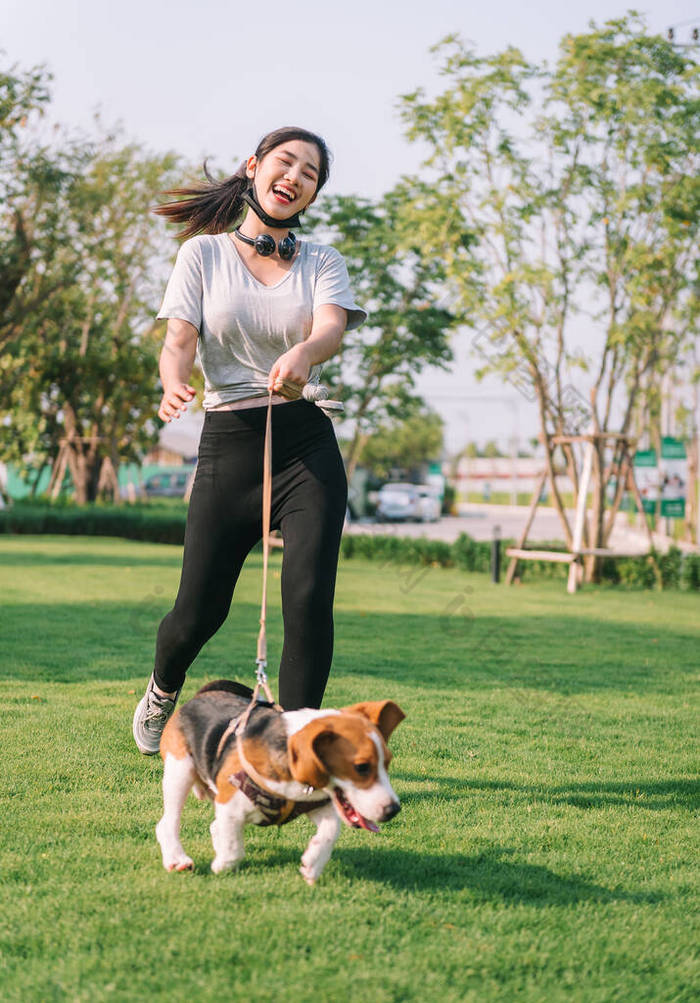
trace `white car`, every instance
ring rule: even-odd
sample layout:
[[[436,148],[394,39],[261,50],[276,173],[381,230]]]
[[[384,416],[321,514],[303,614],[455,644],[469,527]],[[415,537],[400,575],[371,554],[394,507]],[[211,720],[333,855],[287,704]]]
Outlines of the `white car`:
[[[427,522],[435,522],[439,520],[441,516],[442,508],[441,497],[434,491],[436,490],[428,485],[417,485],[421,503],[422,521]]]
[[[385,484],[378,493],[376,514],[377,520],[395,520],[426,522],[439,520],[441,507],[440,500],[429,486],[399,482]]]

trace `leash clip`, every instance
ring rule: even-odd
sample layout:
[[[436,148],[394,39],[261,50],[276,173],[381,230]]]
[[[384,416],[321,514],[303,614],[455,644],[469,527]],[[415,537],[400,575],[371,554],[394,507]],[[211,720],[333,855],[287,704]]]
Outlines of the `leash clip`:
[[[265,659],[259,657],[256,661],[256,679],[258,686],[266,689],[268,684],[268,680],[266,672],[267,663]]]

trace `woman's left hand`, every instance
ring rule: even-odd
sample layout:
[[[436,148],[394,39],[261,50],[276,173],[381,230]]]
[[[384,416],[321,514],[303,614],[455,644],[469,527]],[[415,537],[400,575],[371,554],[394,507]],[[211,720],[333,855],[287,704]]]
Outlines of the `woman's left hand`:
[[[308,349],[304,343],[300,343],[285,353],[277,359],[269,373],[268,390],[274,393],[279,392],[282,388],[284,381],[296,384],[301,388],[307,383],[311,368]]]

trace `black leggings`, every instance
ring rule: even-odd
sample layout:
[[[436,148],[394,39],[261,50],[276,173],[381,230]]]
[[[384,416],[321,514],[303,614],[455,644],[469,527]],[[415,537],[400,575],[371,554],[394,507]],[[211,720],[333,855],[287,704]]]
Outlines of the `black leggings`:
[[[280,530],[284,541],[281,589],[284,627],[284,641],[279,674],[279,701],[286,710],[320,706],[331,665],[333,649],[333,604],[339,548],[347,501],[347,483],[331,420],[314,404],[301,400],[272,406],[272,497],[271,528]],[[158,687],[169,692],[179,689],[196,654],[227,618],[234,588],[245,559],[262,534],[262,472],[266,406],[241,410],[207,412],[199,448],[198,464],[188,513],[181,580],[174,608],[164,617],[158,629],[154,675]]]

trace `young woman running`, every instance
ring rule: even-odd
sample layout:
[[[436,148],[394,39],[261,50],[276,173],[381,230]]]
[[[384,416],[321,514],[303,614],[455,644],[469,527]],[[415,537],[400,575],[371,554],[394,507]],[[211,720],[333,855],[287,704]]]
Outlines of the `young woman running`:
[[[333,604],[339,547],[347,500],[346,478],[331,421],[317,405],[304,399],[289,401],[282,393],[285,382],[302,386],[317,377],[316,367],[338,351],[344,331],[359,325],[367,316],[354,302],[343,257],[330,246],[295,240],[292,229],[328,179],[329,154],[324,140],[304,129],[289,127],[266,134],[255,151],[228,180],[166,193],[181,198],[155,210],[170,220],[185,224],[184,236],[159,316],[169,320],[159,366],[163,392],[159,415],[164,422],[177,418],[196,394],[189,381],[196,352],[205,377],[205,418],[187,521],[181,579],[175,605],[158,626],[154,671],[134,716],[133,735],[141,753],[156,754],[164,725],[174,710],[187,670],[202,647],[225,621],[243,561],[262,535],[262,481],[264,430],[268,395],[272,391],[272,527],[280,530],[284,541],[282,587],[284,642],[279,672],[279,701],[285,709],[321,706],[333,652]]]

